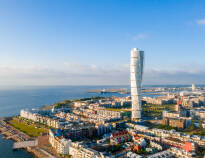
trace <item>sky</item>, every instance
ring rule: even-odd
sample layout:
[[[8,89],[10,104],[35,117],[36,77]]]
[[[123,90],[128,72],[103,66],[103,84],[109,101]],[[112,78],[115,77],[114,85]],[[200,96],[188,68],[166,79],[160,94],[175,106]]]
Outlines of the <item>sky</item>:
[[[145,72],[143,78],[143,84],[205,84],[205,0],[95,0],[0,0],[0,85],[129,85],[129,68],[130,52],[132,48],[138,48],[145,51]]]

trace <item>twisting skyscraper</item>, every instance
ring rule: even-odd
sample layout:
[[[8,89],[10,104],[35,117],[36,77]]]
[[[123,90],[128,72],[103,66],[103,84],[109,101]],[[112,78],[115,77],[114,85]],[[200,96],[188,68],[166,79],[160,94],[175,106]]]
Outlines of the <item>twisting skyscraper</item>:
[[[134,48],[131,52],[130,70],[131,88],[132,106],[132,120],[134,120],[139,121],[141,118],[141,96],[142,78],[143,73],[144,55],[144,51],[141,51],[136,48]]]

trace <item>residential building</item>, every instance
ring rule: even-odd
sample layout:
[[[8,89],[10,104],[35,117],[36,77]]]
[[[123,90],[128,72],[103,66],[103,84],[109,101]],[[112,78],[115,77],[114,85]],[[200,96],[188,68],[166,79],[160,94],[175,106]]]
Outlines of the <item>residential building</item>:
[[[113,144],[117,144],[131,140],[131,136],[129,135],[128,131],[124,130],[125,131],[118,131],[111,134],[110,139],[110,143]]]
[[[49,130],[49,141],[51,145],[56,151],[56,152],[60,154],[65,155],[69,153],[69,147],[72,141],[68,139],[63,138],[58,132],[56,133],[53,132],[55,131]]]

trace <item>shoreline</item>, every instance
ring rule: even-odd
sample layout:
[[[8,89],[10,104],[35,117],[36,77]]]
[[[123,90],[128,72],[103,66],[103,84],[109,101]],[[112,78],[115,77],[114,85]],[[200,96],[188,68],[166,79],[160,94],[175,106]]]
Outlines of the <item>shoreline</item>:
[[[23,141],[34,139],[22,132],[15,128],[5,121],[5,118],[0,118],[0,134],[2,137],[2,139],[11,140],[14,142],[12,143]],[[38,146],[34,146],[36,147],[32,147],[20,148],[22,149],[29,153],[34,157],[41,158],[49,158],[47,157],[53,158],[57,158],[57,157],[46,151],[40,147]],[[15,150],[19,150],[17,149],[12,149]]]

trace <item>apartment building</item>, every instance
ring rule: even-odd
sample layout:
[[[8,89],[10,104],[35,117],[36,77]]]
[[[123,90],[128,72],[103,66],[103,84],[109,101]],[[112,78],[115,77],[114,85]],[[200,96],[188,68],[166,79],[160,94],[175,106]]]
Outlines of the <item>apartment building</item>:
[[[120,118],[122,117],[122,113],[119,111],[115,111],[103,109],[99,109],[98,111],[97,109],[97,115],[105,117],[109,117]]]
[[[109,158],[107,157],[106,157],[101,153],[82,144],[78,142],[72,142],[69,148],[69,155],[73,156],[71,157],[74,158]]]
[[[129,135],[128,131],[124,130],[125,131],[118,131],[111,134],[110,139],[110,143],[113,144],[117,144],[131,140],[131,136]]]
[[[71,140],[63,138],[59,133],[54,133],[54,131],[50,130],[49,131],[49,142],[54,149],[55,149],[57,153],[64,155],[68,154],[69,152],[69,147],[71,143]]]
[[[62,127],[63,122],[59,121],[61,120],[59,119],[58,118],[46,115],[45,116],[39,113],[38,112],[38,111],[21,110],[20,115],[21,117],[31,120],[35,122],[40,122],[38,123],[44,124],[46,125],[57,129],[58,128],[62,128],[63,126]]]

